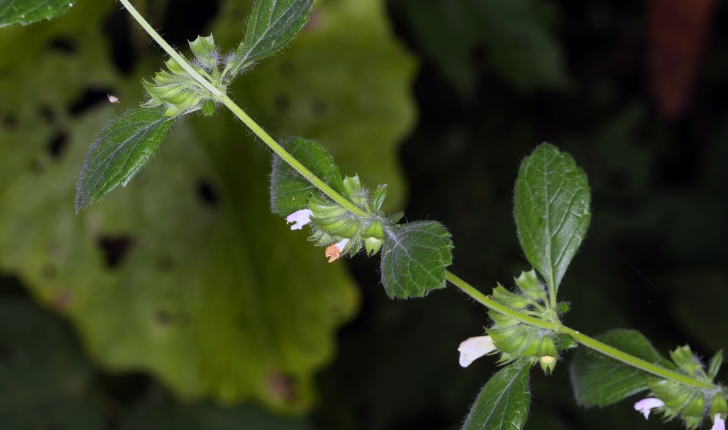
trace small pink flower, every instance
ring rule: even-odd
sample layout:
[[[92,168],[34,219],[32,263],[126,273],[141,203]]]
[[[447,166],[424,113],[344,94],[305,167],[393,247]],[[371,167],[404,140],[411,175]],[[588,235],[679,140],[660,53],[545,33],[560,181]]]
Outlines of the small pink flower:
[[[306,224],[310,223],[310,217],[313,215],[311,210],[307,209],[303,209],[295,212],[286,217],[286,223],[295,223],[291,226],[291,230],[300,230]]]
[[[711,429],[712,430],[725,430],[725,420],[721,419],[721,414],[716,414],[714,417],[714,423]]]
[[[652,409],[665,406],[664,402],[656,398],[647,398],[642,400],[641,400],[634,405],[635,410],[641,412],[645,417],[647,420]]]
[[[107,96],[110,103],[119,103],[119,100],[116,96],[109,94]]]
[[[326,248],[325,256],[329,258],[329,264],[339,258],[345,247],[351,239],[344,239],[337,243]]]
[[[496,348],[491,337],[489,336],[480,336],[478,337],[472,337],[462,342],[459,347],[460,357],[459,362],[462,367],[468,367],[474,360],[495,350]]]

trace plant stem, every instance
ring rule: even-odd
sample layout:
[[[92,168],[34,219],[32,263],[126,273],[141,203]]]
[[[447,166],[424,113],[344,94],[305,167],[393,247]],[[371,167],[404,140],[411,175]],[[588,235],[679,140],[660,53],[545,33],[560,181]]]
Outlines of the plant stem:
[[[709,389],[716,388],[711,384],[707,383],[653,364],[626,353],[563,325],[545,321],[522,314],[495,301],[482,293],[452,273],[447,270],[445,279],[483,305],[498,312],[509,316],[530,325],[551,330],[555,332],[569,335],[579,343],[612,358],[655,375],[691,386]]]
[[[605,355],[658,376],[688,385],[703,388],[712,389],[716,386],[655,365],[623,352],[560,324],[546,321],[523,314],[493,300],[450,272],[446,270],[446,280],[486,307],[495,311],[512,317],[529,325],[570,335],[578,342]],[[216,88],[206,79],[198,73],[149,25],[128,0],[119,0],[152,38],[193,77],[236,115],[252,131],[277,154],[299,173],[328,196],[354,214],[361,217],[368,214],[339,194],[304,166],[282,147],[225,94]],[[555,292],[551,291],[552,308],[556,306]]]

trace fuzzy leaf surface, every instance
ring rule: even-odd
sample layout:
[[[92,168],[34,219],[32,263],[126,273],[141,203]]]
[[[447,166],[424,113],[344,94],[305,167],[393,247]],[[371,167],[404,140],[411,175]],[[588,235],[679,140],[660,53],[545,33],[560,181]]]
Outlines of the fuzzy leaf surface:
[[[386,228],[381,260],[381,269],[383,285],[390,298],[396,298],[422,297],[429,291],[446,287],[445,270],[452,262],[451,250],[453,246],[450,238],[450,234],[440,223],[432,221],[422,221]]]
[[[249,20],[244,40],[237,49],[235,58],[231,64],[230,74],[234,76],[238,71],[247,67],[254,62],[274,54],[288,44],[298,33],[308,20],[308,16],[314,0],[257,0],[254,5]]]
[[[320,194],[317,188],[297,172],[279,156],[273,155],[270,192],[271,196],[271,210],[275,213],[284,216],[308,207],[308,199],[314,193]],[[314,174],[340,194],[345,195],[344,185],[338,167],[331,156],[325,148],[315,140],[293,137],[281,143],[284,148]]]
[[[516,183],[514,212],[520,244],[528,260],[539,272],[551,288],[556,291],[568,266],[584,238],[590,219],[590,191],[586,176],[581,168],[577,167],[572,157],[549,144],[543,144],[522,162]]]
[[[527,420],[530,407],[531,396],[528,384],[529,380],[530,360],[522,359],[505,367],[498,372],[485,384],[472,406],[462,430],[519,430],[523,428]]]
[[[603,407],[619,401],[632,395],[648,389],[646,373],[638,369],[602,355],[585,348],[579,348],[570,366],[571,380],[577,402],[586,407],[596,406]],[[643,335],[636,331],[630,330],[613,330],[596,337],[596,339],[620,350],[649,362],[674,370],[675,366],[671,362],[660,355]]]
[[[15,23],[20,23],[25,25],[45,19],[49,19],[54,18],[66,12],[73,6],[74,1],[62,0],[0,0],[0,28]]]
[[[154,154],[173,123],[172,119],[164,116],[164,109],[150,109],[141,108],[125,111],[102,130],[92,145],[84,162],[77,185],[76,208],[77,212],[82,210],[120,184],[124,186],[138,173]]]

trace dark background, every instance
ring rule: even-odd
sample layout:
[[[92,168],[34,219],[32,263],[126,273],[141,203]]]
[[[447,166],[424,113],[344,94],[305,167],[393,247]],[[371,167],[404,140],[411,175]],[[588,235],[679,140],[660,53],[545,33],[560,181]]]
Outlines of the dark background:
[[[453,272],[487,293],[498,281],[509,287],[521,270],[530,270],[519,248],[512,216],[512,192],[519,162],[544,140],[570,153],[587,173],[592,191],[592,226],[559,291],[573,305],[564,323],[592,336],[614,328],[635,328],[647,336],[662,353],[686,342],[704,359],[727,347],[728,293],[727,253],[728,113],[723,100],[728,93],[728,36],[726,3],[669,0],[649,2],[613,1],[514,2],[511,8],[486,0],[429,1],[389,0],[388,9],[396,35],[422,60],[413,88],[419,111],[419,123],[402,145],[399,155],[409,183],[408,219],[436,219],[451,229],[455,246]],[[481,359],[465,370],[458,366],[457,344],[480,333],[488,322],[485,310],[454,289],[433,292],[424,300],[391,301],[385,295],[378,279],[378,260],[358,256],[349,263],[364,295],[360,315],[340,331],[338,359],[319,375],[320,403],[305,420],[314,429],[457,429],[479,389],[496,369],[491,358]],[[91,401],[105,404],[104,428],[138,428],[133,417],[142,415],[147,426],[156,421],[156,428],[193,428],[189,416],[211,405],[179,405],[145,374],[107,375],[92,368],[82,357],[70,328],[58,318],[44,315],[41,326],[26,325],[28,337],[50,332],[66,333],[73,370],[95,386]],[[532,371],[532,406],[528,429],[678,428],[678,423],[662,424],[656,416],[647,421],[632,409],[631,399],[602,410],[584,410],[577,405],[570,387],[568,366],[572,353],[566,353],[552,377]],[[215,1],[175,0],[176,12],[161,24],[166,38],[177,44],[200,33],[216,14]],[[119,14],[109,20],[113,43],[118,46],[116,60],[121,69],[133,67],[134,57]],[[26,300],[29,314],[42,313],[13,278],[3,278],[2,299]],[[532,52],[534,59],[503,59],[503,49]],[[562,71],[542,65],[551,49],[558,53]],[[258,409],[243,409],[247,428],[270,428],[252,423]],[[307,423],[282,419],[273,428],[296,428]],[[90,428],[41,424],[37,429]],[[18,327],[23,319],[3,315]],[[0,349],[0,361],[13,359]],[[205,428],[225,428],[217,421]],[[0,336],[23,336],[5,330]]]

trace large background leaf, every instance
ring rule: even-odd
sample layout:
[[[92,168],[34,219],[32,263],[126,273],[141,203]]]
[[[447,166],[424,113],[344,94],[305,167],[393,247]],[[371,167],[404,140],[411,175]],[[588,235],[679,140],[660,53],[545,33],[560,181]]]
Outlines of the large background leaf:
[[[117,376],[104,375],[95,370],[80,348],[72,329],[66,321],[34,306],[28,298],[17,292],[15,283],[10,279],[0,278],[0,347],[3,352],[0,356],[0,427],[9,430],[60,428],[70,430],[108,430],[110,422],[118,423],[118,427],[125,430],[162,429],[191,430],[237,430],[244,428],[267,430],[302,430],[309,428],[299,419],[277,417],[251,405],[224,408],[205,403],[194,405],[183,405],[173,402],[167,393],[156,384],[139,375]]]
[[[359,298],[342,264],[329,265],[301,236],[293,235],[282,220],[269,212],[268,187],[270,156],[229,113],[210,118],[192,118],[177,125],[162,145],[163,150],[128,187],[115,191],[78,217],[73,214],[73,186],[89,144],[112,115],[139,102],[142,91],[138,80],[160,66],[159,57],[145,59],[130,77],[120,76],[108,61],[99,61],[107,48],[99,26],[114,5],[85,2],[66,17],[44,30],[45,43],[29,44],[30,52],[4,51],[3,59],[16,55],[26,62],[7,68],[0,83],[0,112],[15,125],[0,132],[0,267],[18,274],[40,301],[71,318],[82,335],[85,347],[99,364],[115,371],[133,369],[151,372],[183,399],[215,398],[226,403],[252,398],[286,411],[302,411],[314,402],[312,373],[331,360],[334,350],[332,332],[355,312]],[[402,187],[393,157],[394,146],[413,118],[412,104],[405,95],[414,64],[387,35],[380,2],[321,2],[318,12],[334,21],[356,22],[370,56],[356,56],[370,67],[339,79],[340,72],[316,61],[317,55],[337,56],[343,26],[322,26],[306,30],[291,47],[287,73],[247,73],[238,89],[265,87],[272,101],[285,89],[291,105],[311,103],[307,97],[320,97],[336,115],[320,115],[311,130],[309,112],[291,114],[277,119],[262,115],[264,101],[237,91],[233,96],[277,136],[287,136],[275,127],[322,139],[341,154],[360,149],[369,137],[356,134],[361,127],[377,129],[377,166],[351,162],[355,156],[342,156],[341,166],[360,173],[376,172],[374,180],[392,184],[401,203]],[[244,16],[220,14],[230,21],[220,21],[214,37],[225,46],[234,46]],[[373,71],[387,77],[363,93],[360,78]],[[380,102],[393,117],[373,116],[360,123],[362,108],[375,109]],[[61,33],[72,49],[45,49]],[[306,84],[313,74],[326,81],[326,88],[310,88]],[[226,2],[223,7],[250,11],[250,2]],[[346,55],[336,63],[342,67],[357,70]],[[118,95],[122,105],[107,104],[106,93]],[[330,123],[343,139],[315,131],[328,129]],[[0,37],[26,38],[28,32],[16,31]],[[380,94],[375,104],[368,103],[372,94]],[[277,83],[285,75],[286,85]]]

